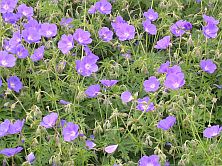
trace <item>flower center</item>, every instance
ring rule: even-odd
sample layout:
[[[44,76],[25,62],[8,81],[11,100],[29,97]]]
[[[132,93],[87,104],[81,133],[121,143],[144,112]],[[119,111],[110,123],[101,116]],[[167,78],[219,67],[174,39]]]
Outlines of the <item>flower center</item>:
[[[72,46],[72,42],[68,42],[67,45],[70,49]]]
[[[205,69],[207,72],[209,70],[208,66],[205,66],[204,70]]]
[[[6,10],[10,9],[8,8],[10,7],[6,4],[2,7]]]
[[[6,60],[2,60],[1,63],[3,66],[7,66],[7,64],[8,64]]]
[[[155,88],[155,84],[151,84],[150,87],[150,88],[154,89],[152,88]]]
[[[90,64],[86,64],[85,67],[87,69],[89,69],[91,65]]]
[[[10,83],[10,85],[14,90],[15,86],[15,83]]]
[[[30,41],[34,39],[33,38],[30,34],[28,37],[29,42]]]
[[[178,84],[177,82],[173,84],[174,88],[178,88],[179,86],[179,82]]]
[[[51,31],[47,31],[46,33],[49,37],[52,33]]]
[[[76,132],[74,131],[73,132],[72,130],[71,135],[73,138],[76,134]]]
[[[145,166],[155,166],[151,163],[147,163],[147,165]]]

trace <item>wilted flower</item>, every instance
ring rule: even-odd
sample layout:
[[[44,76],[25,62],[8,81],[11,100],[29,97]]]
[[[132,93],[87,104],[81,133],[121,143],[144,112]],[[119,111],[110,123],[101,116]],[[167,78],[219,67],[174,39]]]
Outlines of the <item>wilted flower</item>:
[[[101,0],[95,3],[95,5],[96,10],[97,10],[102,14],[110,14],[111,13],[112,5],[106,0]]]
[[[164,37],[158,41],[157,42],[157,43],[154,47],[154,48],[159,49],[167,49],[171,43],[170,42],[170,36],[166,36]]]
[[[104,86],[108,87],[112,87],[113,86],[117,83],[118,83],[118,80],[100,80],[100,81]]]
[[[222,130],[222,127],[221,129],[219,125],[215,125],[210,127],[209,127],[204,130],[203,132],[203,136],[207,138],[211,138],[216,136],[219,135]]]
[[[143,15],[145,16],[143,17],[147,17],[145,18],[151,21],[154,21],[158,19],[158,13],[156,12],[152,9],[148,9],[148,10],[146,13],[145,11]]]
[[[145,80],[143,84],[144,86],[144,90],[147,92],[154,92],[158,90],[159,88],[160,83],[158,79],[154,76],[152,76],[147,80]]]
[[[18,0],[2,0],[0,3],[0,13],[9,13],[14,11],[14,9],[16,6],[18,2]]]
[[[46,128],[53,128],[51,127],[55,126],[56,122],[58,118],[58,114],[53,112],[54,113],[49,113],[51,114],[47,115],[44,117],[43,118],[42,123],[41,121],[40,125]]]
[[[93,141],[89,140],[86,140],[86,145],[88,148],[89,149],[93,149],[96,145]]]
[[[22,147],[19,147],[15,148],[6,148],[0,151],[0,154],[2,154],[8,157],[11,157],[22,151],[24,149]]]
[[[94,85],[89,86],[85,92],[85,93],[89,98],[93,98],[97,96],[100,91],[100,85],[98,84]]]
[[[78,132],[79,128],[80,127],[76,124],[71,123],[73,122],[70,122],[66,123],[65,127],[64,127],[62,132],[64,140],[68,142],[70,142],[77,138],[79,134]]]
[[[5,119],[4,122],[3,121],[0,125],[0,138],[6,136],[8,134],[8,130],[10,126],[10,121],[7,119]]]
[[[30,153],[30,154],[26,156],[26,160],[31,164],[34,162],[35,158],[35,156],[33,152]]]
[[[26,4],[22,4],[17,7],[18,13],[19,13],[28,18],[32,17],[34,15],[33,12],[33,8],[31,7],[26,6]]]
[[[206,59],[208,60],[201,60],[200,65],[201,69],[206,72],[211,74],[214,73],[217,68],[217,67],[213,62],[211,59]]]
[[[176,122],[176,118],[173,116],[169,116],[164,119],[159,121],[157,125],[157,127],[163,130],[167,130],[171,128]]]
[[[41,23],[41,28],[40,32],[41,30],[41,35],[48,38],[53,37],[57,35],[57,28],[56,24],[43,23],[42,25]]]
[[[7,81],[8,87],[9,89],[14,91],[18,93],[19,93],[19,92],[23,87],[23,85],[19,78],[16,76],[12,76],[8,78]]]
[[[59,42],[58,43],[58,48],[61,50],[63,54],[67,54],[74,46],[73,36],[69,34],[70,35],[65,35],[66,34],[62,35],[62,36]]]
[[[136,108],[141,111],[150,112],[148,111],[153,111],[155,109],[154,104],[153,102],[150,102],[150,98],[149,97],[145,97],[141,99],[140,98],[137,100],[138,104]]]
[[[105,150],[104,148],[105,152],[106,152],[110,154],[111,153],[115,152],[118,146],[119,145],[111,145],[106,147],[105,146]]]
[[[91,34],[89,32],[79,28],[80,29],[76,29],[75,34],[74,32],[73,37],[75,40],[76,41],[80,44],[83,45],[87,45],[91,43],[92,41],[91,37],[90,39]]]
[[[159,157],[156,155],[152,155],[150,156],[143,156],[139,161],[139,166],[161,166],[160,162],[159,161]]]
[[[108,30],[110,29],[106,27],[102,27],[98,32],[99,36],[103,41],[108,42],[111,40],[112,40],[113,36],[113,32],[110,30]]]
[[[22,129],[25,121],[24,119],[22,120],[17,120],[13,123],[10,124],[8,131],[9,134],[16,134],[20,132],[21,132]]]
[[[15,55],[9,54],[5,51],[0,51],[0,65],[1,67],[5,67],[10,68],[15,66],[16,62],[16,58],[13,56]]]
[[[150,22],[152,21],[149,20],[145,20],[147,21],[143,21],[143,24],[142,22],[144,30],[148,33],[152,35],[156,35],[157,31],[157,29],[155,25]]]
[[[127,103],[131,101],[132,99],[133,101],[133,97],[131,93],[132,92],[126,91],[121,94],[121,99],[123,103]]]
[[[46,47],[42,46],[40,47],[34,51],[34,53],[30,56],[32,57],[30,57],[33,62],[36,62],[42,60],[44,56],[44,50],[45,52],[44,48]]]

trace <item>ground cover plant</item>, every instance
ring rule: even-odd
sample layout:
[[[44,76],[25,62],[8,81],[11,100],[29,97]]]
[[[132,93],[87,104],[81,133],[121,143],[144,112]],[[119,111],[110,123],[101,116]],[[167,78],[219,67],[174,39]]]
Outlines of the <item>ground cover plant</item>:
[[[44,166],[48,165],[81,166],[85,165],[106,166],[161,166],[177,165],[186,166],[217,166],[222,165],[222,143],[221,139],[222,123],[222,63],[221,34],[222,1],[214,0],[109,0],[0,0],[0,41],[0,160],[3,166],[14,165],[31,165]]]

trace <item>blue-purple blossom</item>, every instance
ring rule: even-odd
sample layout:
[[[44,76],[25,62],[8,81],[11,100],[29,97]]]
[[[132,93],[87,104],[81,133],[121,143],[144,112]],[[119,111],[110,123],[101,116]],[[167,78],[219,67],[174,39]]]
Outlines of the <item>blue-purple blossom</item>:
[[[31,7],[26,6],[26,4],[22,4],[17,7],[18,13],[19,13],[28,18],[32,17],[34,15],[33,10],[33,8]]]
[[[2,79],[0,77],[0,88],[2,85]]]
[[[16,46],[21,43],[22,39],[22,37],[20,33],[20,31],[15,31],[17,32],[14,32],[12,37],[9,41],[9,45],[12,46]]]
[[[100,89],[101,89],[99,84],[95,84],[97,85],[93,85],[89,86],[85,92],[85,94],[88,96],[86,97],[92,98],[96,97],[100,91]]]
[[[132,92],[126,91],[121,94],[121,99],[123,103],[127,103],[133,100],[133,97],[131,93]]]
[[[191,30],[192,28],[192,24],[189,22],[183,20],[179,20],[170,27],[171,33],[175,35],[177,37],[182,36],[186,31],[187,30]]]
[[[110,14],[111,13],[112,5],[106,0],[101,0],[95,3],[95,5],[96,10],[97,10],[102,14]],[[91,11],[93,11],[92,9]]]
[[[110,30],[108,30],[110,29],[106,27],[102,27],[98,32],[100,39],[101,39],[106,42],[110,42],[108,41],[112,40],[113,36],[113,32]]]
[[[44,117],[43,118],[42,123],[41,121],[40,125],[46,128],[53,128],[51,127],[55,126],[56,122],[58,118],[58,114],[53,112],[54,113],[49,113],[51,114],[47,115]]]
[[[11,123],[8,130],[8,134],[16,134],[22,131],[22,130],[25,120],[24,119],[22,120],[17,120],[13,123]]]
[[[156,12],[152,9],[148,9],[148,11],[147,12],[143,12],[145,13],[143,14],[145,18],[151,21],[154,21],[158,19],[158,13]]]
[[[167,73],[170,65],[170,62],[168,61],[164,63],[160,65],[160,66],[157,71],[159,72],[157,73]]]
[[[62,18],[61,23],[60,21],[60,25],[68,28],[72,28],[74,26],[72,24],[73,18]]]
[[[149,156],[143,156],[139,161],[139,166],[161,166],[159,159],[160,158],[156,155],[153,155]]]
[[[42,60],[44,56],[45,47],[43,46],[40,47],[34,51],[34,53],[30,56],[32,57],[30,57],[33,62],[36,62]]]
[[[89,140],[85,140],[87,141],[85,143],[88,149],[93,149],[96,145],[93,141]]]
[[[165,49],[167,49],[171,43],[170,38],[170,36],[166,36],[164,37],[158,41],[157,40],[157,44],[153,47],[157,49],[162,49],[160,50]]]
[[[2,154],[8,157],[11,157],[17,154],[18,153],[19,153],[24,149],[22,147],[19,147],[15,148],[6,148],[0,151],[0,154]]]
[[[118,84],[118,80],[100,80],[101,84],[102,84],[107,87],[111,87],[114,86],[117,82]]]
[[[211,74],[214,73],[217,68],[216,64],[214,64],[214,62],[210,59],[206,59],[208,60],[201,60],[200,62],[200,66],[202,70],[206,72]]]
[[[8,134],[8,130],[10,126],[10,121],[7,119],[5,119],[4,122],[0,123],[0,138],[6,136]]]
[[[220,134],[221,133],[221,129],[219,125],[216,125],[209,127],[204,130],[203,132],[203,136],[207,138],[211,138],[216,136]]]
[[[173,126],[176,122],[176,118],[173,116],[169,116],[164,119],[159,121],[157,125],[157,127],[163,130],[169,130],[172,126],[173,128]]]
[[[7,81],[8,87],[9,89],[14,91],[18,93],[19,93],[19,92],[23,87],[23,85],[19,78],[16,76],[12,76],[8,78]]]
[[[17,46],[15,50],[15,54],[16,54],[18,58],[22,59],[27,57],[29,54],[28,50],[22,45],[21,44]]]
[[[22,35],[24,39],[26,42],[31,44],[32,43],[36,43],[40,41],[41,37],[41,33],[36,28],[32,27],[28,28],[27,28],[22,31]]]
[[[137,101],[138,105],[136,107],[138,110],[147,112],[152,111],[155,109],[154,103],[150,101],[150,98],[149,97],[145,97],[141,99],[140,97]]]
[[[158,79],[154,76],[152,76],[147,80],[145,80],[143,84],[144,88],[145,91],[148,92],[154,92],[158,90],[160,85],[160,83]]]
[[[157,31],[157,29],[155,25],[150,22],[152,21],[148,20],[145,20],[144,22],[143,20],[143,24],[142,22],[144,30],[149,34],[154,35],[156,35]]]
[[[217,37],[217,33],[219,29],[217,26],[218,25],[213,24],[209,24],[205,26],[203,26],[203,33],[206,38],[216,38]]]
[[[79,134],[78,129],[79,131],[79,126],[76,124],[71,123],[73,122],[70,122],[66,123],[65,127],[63,127],[63,129],[62,134],[65,141],[70,142],[77,138]]]
[[[182,87],[185,83],[184,75],[182,72],[180,73],[175,74],[177,73],[168,74],[166,77],[166,81],[165,79],[164,85],[165,87],[173,90],[176,90]]]
[[[111,23],[112,27],[116,32],[117,30],[118,29],[122,27],[122,24],[127,23],[121,16],[117,16],[113,22]]]
[[[60,100],[59,103],[63,105],[67,105],[72,103],[64,100]]]
[[[18,13],[14,14],[16,13],[6,13],[2,14],[2,16],[3,20],[7,23],[14,24],[21,18],[21,15]]]
[[[41,35],[47,38],[53,37],[57,35],[57,28],[56,24],[43,23],[42,25],[41,23],[41,28],[40,32],[41,30]]]
[[[91,14],[95,14],[97,10],[95,5],[93,5],[89,8],[88,13]]]
[[[33,152],[32,152],[26,156],[26,160],[31,164],[34,162],[35,158],[35,156]]]
[[[1,0],[0,3],[0,13],[4,13],[2,14],[7,13],[13,12],[18,2],[18,0]]]
[[[73,37],[75,40],[76,41],[80,44],[83,45],[87,45],[91,43],[92,41],[91,37],[90,39],[91,34],[89,32],[79,28],[80,29],[76,29],[75,34],[74,32]]]
[[[105,147],[104,151],[105,149],[105,152],[110,154],[111,153],[115,152],[117,150],[118,144],[116,145],[110,145],[106,147]]]
[[[214,24],[215,25],[219,24],[219,20],[217,20],[213,17],[212,16],[208,16],[204,14],[203,17],[204,20],[207,25],[210,24]]]
[[[69,34],[70,35],[65,35],[66,34],[62,35],[62,36],[59,42],[58,43],[58,47],[61,51],[63,54],[67,54],[74,46],[74,43],[73,36]]]
[[[129,23],[121,23],[120,28],[114,29],[116,30],[116,34],[118,37],[120,41],[122,41],[134,39],[135,33],[135,27],[132,25],[127,24]]]
[[[15,66],[16,62],[16,58],[13,56],[15,55],[9,54],[5,51],[0,51],[0,66],[2,67],[11,68]]]

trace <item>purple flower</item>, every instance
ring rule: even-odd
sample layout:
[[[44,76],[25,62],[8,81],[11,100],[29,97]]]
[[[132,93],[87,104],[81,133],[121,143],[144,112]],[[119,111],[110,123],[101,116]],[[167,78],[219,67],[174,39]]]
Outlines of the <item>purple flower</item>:
[[[79,128],[80,127],[76,124],[71,123],[73,122],[68,122],[65,127],[64,127],[62,132],[64,140],[68,142],[70,142],[77,138],[79,134],[78,132]]]
[[[91,34],[89,32],[79,28],[80,29],[76,29],[75,34],[74,32],[73,37],[79,44],[83,45],[87,45],[91,43],[92,41],[91,37],[90,39]]]
[[[72,103],[64,100],[60,100],[59,103],[63,105],[67,105]]]
[[[163,130],[167,130],[171,128],[176,122],[176,118],[173,116],[169,116],[164,119],[159,121],[157,125],[157,127]]]
[[[27,23],[23,23],[25,24],[23,25],[25,29],[31,28],[35,29],[36,32],[40,32],[41,27],[41,23],[40,25],[37,20],[33,19],[30,19],[30,21],[29,19]]]
[[[17,46],[16,49],[15,54],[16,52],[17,57],[21,59],[26,58],[29,54],[28,50],[22,45],[21,44]]]
[[[143,21],[143,24],[142,22],[144,30],[148,33],[152,35],[156,35],[157,31],[157,29],[155,25],[150,22],[152,21],[149,20],[145,20],[147,21]]]
[[[2,85],[2,81],[0,77],[0,88]]]
[[[121,28],[122,26],[122,24],[127,23],[121,16],[117,16],[116,18],[111,24],[114,30],[117,31],[117,29]]]
[[[0,151],[0,154],[2,154],[8,157],[11,157],[18,153],[22,151],[24,149],[22,147],[18,147],[16,148],[6,148]]]
[[[34,27],[29,27],[31,28],[26,28],[26,29],[22,31],[22,36],[26,42],[32,44],[30,43],[35,43],[39,42],[41,38],[41,34],[40,34],[39,30]]]
[[[95,55],[94,55],[91,51],[87,53],[87,56],[85,56],[81,59],[83,60],[76,60],[76,69],[79,74],[83,76],[89,76],[93,73],[97,72],[98,71],[98,67],[96,63],[99,58],[99,57]]]
[[[122,23],[121,26],[121,28],[116,29],[116,34],[118,37],[120,41],[130,40],[134,38],[135,34],[135,27],[132,25],[127,24],[129,23]]]
[[[145,80],[143,84],[144,88],[145,91],[148,92],[154,92],[158,90],[160,85],[160,83],[158,79],[154,76],[152,76],[147,80]]]
[[[218,25],[213,24],[209,24],[203,27],[203,33],[206,38],[216,38],[217,37],[217,33],[219,29],[217,26]]]
[[[10,90],[14,90],[15,92],[19,93],[19,92],[23,87],[23,85],[19,78],[16,76],[12,76],[8,78],[7,81],[8,87]]]
[[[221,130],[222,129],[218,126],[220,125],[215,125],[210,127],[209,127],[204,130],[203,132],[203,136],[207,138],[211,138],[216,136],[220,134]]]
[[[2,16],[4,21],[7,23],[14,24],[21,18],[21,16],[18,12],[17,14],[13,13],[4,13]]]
[[[5,119],[4,122],[3,121],[0,125],[0,138],[5,136],[9,133],[7,133],[10,126],[10,121],[7,119]]]
[[[110,30],[108,30],[110,29],[106,27],[102,27],[98,32],[100,39],[101,39],[106,42],[110,42],[108,41],[112,40],[113,36],[113,32]]]
[[[73,26],[71,24],[73,20],[73,18],[62,18],[61,23],[60,21],[60,25],[65,27],[72,28]]]
[[[152,9],[148,9],[148,10],[146,13],[145,11],[143,15],[145,16],[143,17],[147,17],[145,18],[151,21],[154,21],[158,19],[158,13],[156,12]]]
[[[154,104],[153,102],[150,102],[150,98],[149,97],[145,97],[141,99],[139,98],[137,102],[138,102],[138,104],[136,108],[141,111],[150,112],[148,111],[153,111],[155,109]]]
[[[169,68],[170,62],[168,61],[160,65],[159,69],[157,70],[159,74],[160,73],[167,73]]]
[[[17,31],[13,33],[13,37],[9,40],[9,45],[14,46],[16,46],[21,43],[22,39],[22,37],[20,33],[20,31]]]
[[[94,14],[97,10],[96,6],[94,5],[93,5],[89,8],[88,13],[90,14]]]
[[[150,156],[143,156],[139,161],[139,166],[161,166],[160,162],[159,161],[159,157],[156,155],[152,155]]]
[[[106,153],[110,153],[108,154],[115,152],[118,146],[118,144],[116,145],[111,145],[104,148],[106,149],[104,149]]]
[[[171,33],[172,33],[176,36],[178,37],[183,35],[186,31],[187,30],[193,29],[192,28],[192,24],[188,22],[183,20],[180,20],[178,21],[170,27]]]
[[[100,0],[100,1],[95,3],[95,8],[102,14],[110,14],[112,9],[112,5],[106,0]]]
[[[25,121],[24,118],[21,122],[21,120],[17,120],[13,123],[10,124],[8,131],[9,134],[16,134],[22,131],[22,129]]]
[[[158,41],[157,42],[157,43],[154,47],[154,48],[159,49],[167,49],[171,43],[170,42],[170,36],[166,36],[164,37]]]
[[[121,94],[121,99],[123,103],[127,103],[133,100],[133,97],[131,93],[132,92],[126,91]]]
[[[93,141],[89,140],[86,140],[86,145],[88,148],[89,149],[93,149],[96,145]]]
[[[42,60],[44,56],[44,48],[46,47],[42,46],[40,47],[34,51],[34,53],[30,56],[32,57],[30,57],[33,62],[36,62]]]
[[[210,24],[214,24],[215,25],[219,24],[219,20],[217,20],[213,17],[212,16],[208,16],[204,14],[203,17],[203,18],[207,25]]]
[[[169,68],[168,67],[167,75],[172,74],[182,73],[181,67],[177,65],[175,65],[173,66]]]
[[[7,13],[13,12],[15,7],[16,7],[18,0],[2,0],[0,3],[0,13],[4,13],[2,14]]]
[[[178,74],[172,73],[174,74],[168,74],[166,77],[166,81],[165,79],[164,85],[165,87],[173,90],[176,90],[180,88],[185,84],[184,75],[183,73],[176,73]]]
[[[11,68],[15,66],[16,62],[16,58],[13,56],[15,55],[9,54],[5,51],[0,51],[0,66],[2,67]]]
[[[100,85],[98,84],[94,85],[89,86],[85,92],[85,93],[89,98],[93,98],[97,96],[100,91]]]
[[[43,118],[42,123],[41,121],[40,125],[46,128],[53,128],[51,127],[55,126],[56,122],[58,118],[58,114],[53,112],[54,113],[49,113],[51,114],[47,115],[44,117]]]
[[[107,87],[111,87],[114,86],[117,82],[118,84],[118,80],[100,80],[101,84],[102,84]]]
[[[57,26],[54,24],[45,23],[41,24],[41,35],[47,38],[53,37],[57,35]]]
[[[63,54],[67,54],[74,46],[73,36],[69,34],[70,35],[65,35],[66,34],[62,35],[62,36],[59,42],[58,43],[58,48],[61,50]]]
[[[217,67],[211,59],[206,59],[208,60],[201,60],[200,65],[201,69],[206,72],[211,74],[214,73],[217,68]]]
[[[35,156],[33,152],[30,153],[30,154],[26,156],[26,160],[31,164],[34,162],[35,158]]]
[[[28,18],[32,17],[34,15],[33,12],[33,8],[31,7],[26,6],[26,4],[23,4],[19,5],[17,9],[19,11],[17,12]]]

